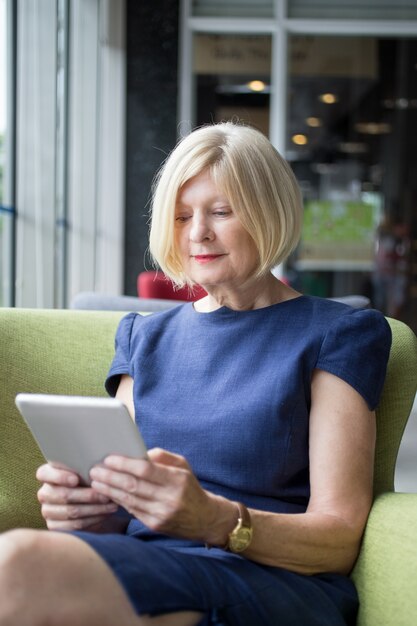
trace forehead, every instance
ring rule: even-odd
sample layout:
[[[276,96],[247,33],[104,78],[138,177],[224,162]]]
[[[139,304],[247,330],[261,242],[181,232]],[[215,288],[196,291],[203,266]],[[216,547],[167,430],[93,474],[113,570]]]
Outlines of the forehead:
[[[197,201],[205,201],[209,202],[218,201],[227,201],[226,197],[222,191],[218,189],[209,171],[205,170],[187,181],[179,190],[177,196],[177,204],[188,204]]]

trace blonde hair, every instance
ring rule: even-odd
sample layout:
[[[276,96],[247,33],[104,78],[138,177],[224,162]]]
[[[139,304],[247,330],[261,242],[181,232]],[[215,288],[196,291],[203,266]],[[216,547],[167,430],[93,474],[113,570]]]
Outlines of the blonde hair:
[[[300,237],[302,214],[302,197],[296,180],[291,168],[262,133],[252,128],[237,123],[226,122],[199,128],[180,141],[162,166],[154,181],[152,206],[151,211],[150,251],[153,258],[167,276],[177,285],[192,284],[189,278],[184,274],[174,235],[176,200],[181,187],[192,178],[208,170],[218,190],[226,196],[233,210],[254,241],[259,253],[259,266],[256,274],[260,276],[285,259],[294,249]]]

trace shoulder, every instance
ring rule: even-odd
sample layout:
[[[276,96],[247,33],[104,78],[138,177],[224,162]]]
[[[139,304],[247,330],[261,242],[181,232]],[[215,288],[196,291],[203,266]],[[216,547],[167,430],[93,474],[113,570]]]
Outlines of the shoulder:
[[[139,340],[146,337],[150,338],[156,334],[167,332],[171,329],[177,328],[182,324],[186,324],[187,312],[187,307],[189,303],[177,306],[167,310],[159,311],[148,314],[135,313],[131,313],[124,317],[120,324],[119,331],[129,336],[129,340],[133,345]]]
[[[391,329],[385,317],[378,311],[371,309],[355,309],[349,308],[334,316],[323,331],[321,346],[315,368],[325,370],[343,379],[356,389],[366,400],[371,411],[377,406],[384,381],[391,345]]]
[[[304,296],[304,307],[313,323],[324,331],[325,334],[332,330],[359,332],[368,332],[372,335],[380,335],[390,341],[391,335],[390,327],[386,319],[382,313],[374,309],[356,308],[341,302],[313,296]]]
[[[168,322],[172,319],[178,318],[186,305],[180,305],[164,310],[152,312],[131,312],[125,315],[121,320],[118,327],[133,331],[142,326],[148,327],[157,326]]]
[[[372,342],[376,342],[382,347],[390,347],[391,343],[391,329],[386,319],[382,313],[374,309],[359,309],[333,302],[333,306],[329,307],[326,317],[326,337],[335,336],[340,336],[345,343],[354,342],[356,346]]]
[[[322,337],[324,352],[327,346],[331,346],[333,353],[336,347],[346,352],[364,347],[376,347],[380,352],[385,353],[389,350],[391,343],[391,329],[386,319],[382,313],[374,309],[354,308],[344,303],[306,295],[306,306],[309,312],[310,323],[319,331]]]

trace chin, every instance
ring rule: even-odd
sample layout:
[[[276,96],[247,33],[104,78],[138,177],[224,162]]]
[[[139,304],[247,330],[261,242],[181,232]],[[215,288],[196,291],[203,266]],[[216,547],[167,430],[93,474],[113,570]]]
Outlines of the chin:
[[[203,287],[206,285],[215,285],[220,284],[224,281],[224,277],[213,275],[209,275],[209,273],[201,272],[194,272],[190,277],[193,282]]]

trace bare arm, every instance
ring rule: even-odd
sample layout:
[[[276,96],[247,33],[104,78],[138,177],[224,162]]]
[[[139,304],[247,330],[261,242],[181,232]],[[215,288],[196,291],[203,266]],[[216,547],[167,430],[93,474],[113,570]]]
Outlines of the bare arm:
[[[310,469],[311,497],[306,514],[275,514],[251,509],[254,532],[252,543],[244,553],[246,557],[259,562],[307,574],[331,571],[343,573],[349,572],[355,561],[372,499],[372,485],[375,432],[375,418],[360,395],[341,379],[323,371],[315,371],[312,382],[312,405],[310,417]],[[203,490],[183,457],[156,448],[149,453],[151,462],[110,456],[105,462],[105,466],[92,469],[93,485],[96,490],[121,504],[153,530],[187,538],[201,540],[213,545],[223,546],[237,521],[236,503]],[[134,382],[121,381],[125,391],[131,393],[127,386]]]
[[[116,395],[119,400],[125,404],[133,421],[135,421],[135,412],[133,396],[133,389],[134,381],[130,376],[126,375],[122,375],[121,378]]]
[[[372,500],[372,488],[375,434],[375,417],[359,394],[342,380],[324,371],[315,371],[312,382],[312,407],[310,417],[310,468],[311,498],[305,514],[272,514],[251,509],[254,532],[252,544],[244,553],[247,557],[257,561],[307,574],[330,571],[348,573],[355,562]],[[224,541],[224,535],[218,542]]]

